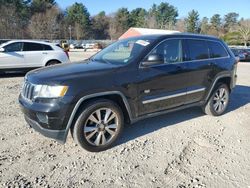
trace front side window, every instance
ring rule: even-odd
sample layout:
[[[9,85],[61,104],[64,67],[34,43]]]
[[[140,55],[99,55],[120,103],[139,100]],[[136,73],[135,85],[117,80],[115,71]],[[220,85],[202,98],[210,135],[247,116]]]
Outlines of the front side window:
[[[158,56],[159,59],[164,63],[172,63],[181,62],[182,60],[182,45],[181,40],[177,39],[169,39],[159,44],[149,55],[154,55]]]
[[[138,38],[127,39],[118,41],[109,46],[91,58],[92,60],[110,63],[115,64],[127,64],[135,59],[139,56],[140,56],[142,51],[150,45],[153,39],[146,39],[138,37]]]
[[[43,45],[42,44],[34,43],[25,42],[24,44],[23,51],[43,51]]]
[[[209,52],[206,41],[204,40],[186,39],[189,50],[189,57],[187,59],[188,61],[197,60],[208,59],[209,57]]]
[[[218,42],[208,41],[208,44],[210,52],[210,57],[213,58],[227,57],[228,55],[228,54],[223,46]]]
[[[18,52],[22,51],[22,49],[23,43],[19,42],[15,42],[17,43],[12,43],[4,47],[5,51],[8,52]]]

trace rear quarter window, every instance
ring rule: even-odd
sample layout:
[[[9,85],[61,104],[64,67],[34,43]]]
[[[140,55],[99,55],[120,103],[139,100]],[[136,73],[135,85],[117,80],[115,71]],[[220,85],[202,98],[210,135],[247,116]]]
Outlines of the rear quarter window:
[[[48,51],[52,51],[53,50],[51,46],[47,45],[43,45],[43,50]]]
[[[211,58],[215,58],[228,57],[228,54],[226,50],[220,42],[213,41],[209,41],[207,42],[209,47],[210,55]]]

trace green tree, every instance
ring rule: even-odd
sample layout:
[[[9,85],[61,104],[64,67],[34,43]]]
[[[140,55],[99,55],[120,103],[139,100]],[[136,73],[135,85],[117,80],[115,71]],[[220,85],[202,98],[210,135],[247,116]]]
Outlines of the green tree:
[[[158,7],[157,5],[156,12],[156,19],[158,27],[158,28],[163,29],[173,29],[173,27],[175,24],[177,20],[176,18],[178,17],[178,12],[176,8],[168,3],[164,3],[162,2]]]
[[[210,20],[211,26],[212,27],[216,29],[217,30],[219,30],[221,27],[222,22],[221,24],[221,22],[222,20],[219,14],[216,14],[212,16]]]
[[[234,29],[238,24],[238,22],[239,14],[234,12],[231,12],[229,13],[224,16],[224,28],[226,32],[234,30]]]
[[[66,17],[67,21],[73,28],[74,37],[78,40],[88,37],[91,32],[90,31],[91,27],[90,26],[90,15],[86,7],[81,3],[74,3],[73,5],[66,10]]]
[[[46,10],[51,8],[56,5],[56,1],[54,0],[33,0],[31,3],[31,10],[33,14],[38,12],[38,13],[42,12],[46,12]]]
[[[242,44],[241,37],[240,33],[238,32],[229,32],[225,34],[222,38],[228,45],[240,45]]]
[[[105,12],[103,11],[101,12],[97,15],[92,18],[92,22],[93,38],[96,39],[105,39],[110,38],[109,35],[109,26],[110,18],[106,16]]]
[[[120,37],[124,32],[128,30],[131,25],[130,14],[127,8],[120,8],[115,14],[115,16],[111,19],[110,28],[110,33],[111,39],[116,39]]]
[[[147,27],[152,28],[158,28],[156,19],[157,13],[157,5],[155,4],[154,3],[150,9],[149,9],[147,17],[146,22]]]
[[[132,10],[130,14],[131,20],[131,26],[134,27],[145,27],[146,25],[146,21],[147,11],[145,9],[141,8],[137,8],[133,10]]]
[[[193,10],[189,12],[188,15],[187,19],[186,20],[187,28],[187,32],[196,33],[198,33],[199,27],[199,15],[198,11]]]
[[[208,34],[209,28],[210,27],[209,24],[209,19],[207,17],[203,17],[201,21],[200,28],[200,33],[203,34]]]
[[[218,36],[216,37],[220,37],[221,36],[223,32],[222,31],[222,20],[219,14],[216,14],[212,16],[210,20],[210,28],[208,34]]]

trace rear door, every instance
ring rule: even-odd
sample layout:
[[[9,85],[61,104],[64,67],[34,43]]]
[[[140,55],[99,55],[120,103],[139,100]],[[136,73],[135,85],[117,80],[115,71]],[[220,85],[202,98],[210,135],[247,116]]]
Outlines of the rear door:
[[[43,44],[28,42],[24,42],[24,46],[23,49],[24,53],[25,63],[27,66],[28,67],[40,67],[44,66],[43,61],[44,63],[44,60],[48,54],[48,52],[46,51],[44,51],[44,46]]]
[[[0,69],[10,69],[23,68],[24,66],[24,56],[22,51],[23,45],[23,43],[21,42],[13,42],[15,43],[11,43],[3,47],[5,50],[4,52],[0,52]]]
[[[186,64],[182,62],[183,55],[182,50],[182,39],[168,39],[158,45],[149,55],[156,55],[163,58],[162,64],[157,65],[153,65],[149,67],[139,67],[139,76],[140,82],[138,83],[139,97],[139,107],[140,115],[142,115],[167,109],[183,105],[185,103],[186,95],[187,79],[188,79],[187,75]]]
[[[213,60],[210,59],[209,52],[208,44],[207,44],[206,40],[200,39],[184,39],[184,44],[188,50],[187,57],[185,57],[185,61],[187,65],[188,72],[187,87],[187,95],[186,104],[191,103],[197,102],[203,99],[204,95],[214,76],[214,64]]]

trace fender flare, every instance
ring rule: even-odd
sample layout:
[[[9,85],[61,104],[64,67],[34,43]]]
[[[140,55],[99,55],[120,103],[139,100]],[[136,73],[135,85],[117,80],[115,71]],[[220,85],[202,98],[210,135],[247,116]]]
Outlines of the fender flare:
[[[224,78],[231,78],[231,74],[229,73],[225,73],[227,74],[224,74],[217,76],[213,82],[212,86],[210,88],[208,93],[207,94],[206,99],[205,97],[205,102],[208,101],[209,98],[211,94],[214,89],[215,86],[219,79]]]
[[[104,92],[96,93],[84,96],[85,97],[80,98],[74,107],[67,124],[65,131],[65,135],[64,142],[66,142],[67,137],[69,130],[72,125],[73,121],[78,110],[82,103],[87,100],[90,99],[97,97],[105,96],[110,95],[119,95],[122,99],[124,103],[130,119],[130,120],[134,119],[132,117],[130,106],[127,100],[127,99],[123,93],[119,91],[107,91],[109,92]]]

